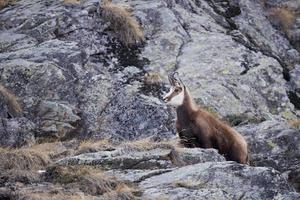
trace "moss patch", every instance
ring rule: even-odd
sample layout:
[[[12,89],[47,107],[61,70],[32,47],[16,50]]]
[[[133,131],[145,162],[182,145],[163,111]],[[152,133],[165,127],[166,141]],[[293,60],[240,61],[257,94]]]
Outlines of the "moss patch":
[[[232,126],[237,126],[237,125],[249,123],[256,124],[260,123],[265,120],[265,119],[257,117],[246,115],[248,114],[242,114],[238,115],[228,115],[224,117],[224,120],[230,124]]]

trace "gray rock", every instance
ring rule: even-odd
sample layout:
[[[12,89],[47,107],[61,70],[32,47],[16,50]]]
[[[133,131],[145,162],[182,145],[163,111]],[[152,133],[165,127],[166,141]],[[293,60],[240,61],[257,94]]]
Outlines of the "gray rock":
[[[48,101],[42,101],[39,105],[38,110],[38,114],[37,114],[41,120],[41,124],[40,129],[41,129],[41,133],[39,133],[39,136],[46,137],[53,137],[62,138],[66,136],[76,129],[76,125],[78,121],[80,121],[81,118],[77,115],[75,109],[69,106],[71,105],[66,105],[66,104]]]
[[[125,2],[132,7],[132,14],[140,22],[147,40],[145,44],[130,48],[124,47],[108,29],[106,23],[99,14],[99,1],[88,0],[76,5],[66,5],[59,1],[22,0],[11,6],[0,11],[0,72],[1,84],[13,89],[23,108],[24,119],[1,119],[9,125],[0,129],[6,131],[8,127],[18,127],[8,135],[2,131],[3,138],[0,144],[20,145],[34,142],[33,134],[40,137],[48,136],[59,137],[65,136],[97,139],[106,138],[113,140],[130,140],[149,137],[156,141],[174,136],[174,109],[165,105],[160,99],[167,90],[166,75],[171,72],[178,72],[184,83],[188,86],[197,103],[216,112],[223,118],[235,120],[234,124],[247,124],[238,130],[248,138],[254,162],[258,165],[271,166],[285,173],[295,172],[299,159],[297,131],[284,124],[263,120],[279,119],[295,119],[299,108],[298,64],[300,59],[299,52],[293,48],[284,34],[273,27],[266,15],[265,9],[259,1],[197,0],[159,0],[146,3],[140,0]],[[83,163],[101,165],[107,168],[120,169],[146,168],[150,170],[174,167],[173,152],[177,157],[177,166],[210,161],[224,161],[214,150],[186,149],[177,152],[170,149],[157,149],[149,151],[134,151],[121,154],[119,150],[111,152],[98,152],[65,159],[60,162],[79,164]],[[143,172],[131,171],[136,181],[160,172],[155,171]],[[291,1],[281,1],[267,0],[270,5],[287,5],[295,9],[299,8]],[[279,190],[280,196],[266,192],[273,198],[289,198],[290,193]],[[213,187],[217,199],[227,198],[225,192]],[[187,190],[180,186],[177,190],[183,195]],[[293,37],[298,34],[293,30],[287,37]],[[257,197],[263,198],[262,192],[258,192]],[[289,75],[288,68],[294,68]],[[19,136],[26,139],[15,140]],[[228,197],[235,198],[230,192]],[[120,4],[125,1],[113,1]],[[254,121],[259,124],[249,124]]]
[[[277,46],[270,38],[272,34],[262,30],[260,35],[253,27],[269,29],[269,23],[265,17],[257,11],[245,12],[257,4],[248,2],[231,3],[227,5],[213,1],[169,1],[157,1],[146,4],[142,1],[127,2],[132,6],[133,14],[141,23],[148,42],[142,47],[125,48],[106,29],[105,22],[101,19],[97,10],[98,1],[87,1],[78,5],[64,5],[58,2],[22,1],[12,8],[1,11],[2,30],[0,43],[2,48],[0,58],[0,70],[1,80],[8,86],[14,89],[24,105],[25,116],[33,120],[37,117],[38,106],[40,101],[65,102],[78,110],[81,118],[80,128],[76,130],[83,137],[108,138],[120,140],[152,136],[162,138],[171,136],[174,132],[173,124],[174,112],[159,101],[166,88],[163,82],[169,72],[178,71],[183,80],[190,89],[197,102],[218,112],[222,117],[246,115],[250,118],[254,116],[260,119],[268,118],[270,114],[284,116],[287,112],[293,117],[294,108],[286,91],[282,67],[274,57],[267,56],[260,52],[261,46],[251,40],[263,41],[271,51],[285,59],[286,50],[292,50],[284,38]],[[59,129],[48,122],[38,124],[45,131],[55,131]],[[237,31],[229,30],[232,25],[227,20],[231,17],[236,24],[242,24]],[[237,11],[240,7],[241,15],[227,16],[233,10]],[[147,76],[150,72],[159,78],[157,83]],[[71,129],[64,121],[60,121],[60,127]],[[257,18],[257,24],[252,25],[250,21]],[[14,12],[19,12],[18,16],[12,17]],[[48,128],[43,128],[46,123]]]
[[[36,45],[37,45],[37,41],[33,38],[27,35],[23,34],[18,34],[11,32],[4,32],[0,33],[0,52],[2,53],[6,52],[15,51],[28,48],[33,47]]]
[[[70,108],[69,106],[62,103],[52,102],[48,101],[44,101],[40,103],[39,108],[38,117],[39,115],[41,119],[46,120],[61,121],[70,123],[74,123],[81,119],[81,118],[74,113],[74,108]]]
[[[291,102],[293,102],[294,106],[298,109],[300,108],[300,74],[300,65],[296,65],[294,69],[292,71],[291,69],[290,76],[291,78],[289,84],[290,88],[289,90],[289,94]]]
[[[144,196],[153,198],[162,197],[167,197],[170,199],[199,199],[201,196],[209,199],[238,199],[242,198],[247,199],[280,199],[284,197],[287,199],[297,199],[298,194],[293,193],[286,181],[278,172],[270,168],[258,167],[250,167],[246,165],[242,165],[231,162],[220,162],[212,163],[208,162],[182,167],[171,172],[166,173],[152,177],[141,182],[139,186],[144,189]]]
[[[1,138],[0,142],[0,146],[5,147],[20,147],[25,145],[29,146],[35,143],[35,139],[36,127],[34,123],[28,119],[26,118],[12,118],[10,119],[0,118],[0,138]]]
[[[289,54],[289,50],[293,49],[289,42],[280,32],[275,29],[266,17],[266,12],[263,11],[262,4],[258,1],[254,1],[256,2],[245,0],[247,1],[239,1],[239,6],[241,10],[241,14],[233,18],[233,21],[237,24],[239,29],[246,35],[251,38],[255,45],[259,47],[263,52],[274,57],[286,66],[292,66],[295,64],[300,62],[300,55],[298,51],[293,55]]]
[[[158,149],[160,148],[146,151],[136,151],[128,149],[119,149],[112,151],[106,151],[93,153],[89,153],[83,154],[76,156],[63,159],[57,162],[58,164],[63,165],[91,165],[100,167],[106,169],[148,169],[167,168],[171,166],[171,162],[169,156],[171,151],[167,149]]]
[[[225,158],[219,154],[218,155],[218,151],[215,149],[211,149],[191,148],[175,148],[177,149],[172,149],[172,159],[175,164],[181,166],[190,165],[199,163],[210,162],[218,162],[225,161]]]
[[[172,0],[166,5],[157,5],[151,4],[147,5],[147,11],[155,9],[152,6],[157,6],[165,8],[173,12],[169,17],[162,17],[157,10],[149,13],[148,17],[156,18],[155,23],[151,25],[151,29],[158,30],[162,27],[174,27],[179,26],[179,28],[175,28],[176,37],[181,38],[181,43],[177,42],[172,49],[165,44],[174,44],[173,36],[168,35],[164,42],[149,43],[144,47],[143,55],[149,59],[151,64],[148,68],[164,75],[168,72],[176,70],[182,79],[190,89],[197,102],[210,107],[224,117],[231,115],[240,115],[244,113],[261,118],[267,118],[269,113],[281,115],[286,112],[291,112],[293,106],[289,103],[289,99],[284,85],[285,81],[282,75],[283,72],[282,67],[274,58],[266,56],[262,53],[248,47],[255,46],[244,36],[246,42],[235,42],[233,36],[226,35],[226,31],[222,24],[216,24],[216,20],[214,11],[208,11],[207,6],[210,7],[203,1],[198,1],[196,5],[190,1],[181,1],[175,4]],[[153,32],[150,37],[155,37],[159,42],[162,32]],[[147,18],[138,11],[137,14],[142,20],[143,24],[147,24]],[[175,51],[177,52],[175,61],[173,60]],[[168,53],[170,48],[172,53]],[[160,59],[162,56],[167,58]]]
[[[109,170],[105,172],[105,175],[116,177],[118,177],[119,180],[128,181],[132,182],[137,183],[152,177],[155,176],[172,171],[173,169],[171,168],[169,169],[163,169],[149,170],[141,169],[143,170],[138,169],[132,170]]]
[[[250,155],[250,159],[254,165],[259,166],[270,166],[282,172],[292,170],[299,168],[300,151],[299,142],[300,144],[299,130],[294,129],[290,127],[286,122],[282,122],[275,120],[269,120],[261,123],[257,125],[248,125],[242,126],[238,128],[239,132],[245,136],[247,141],[249,145]]]
[[[214,161],[217,162],[222,161],[226,161],[224,157],[217,153],[217,151],[213,149],[205,149],[193,148],[195,149],[178,148],[164,147],[166,148],[158,147],[154,147],[149,150],[146,146],[145,149],[141,149],[132,147],[124,147],[111,151],[101,151],[93,153],[88,153],[82,154],[72,157],[65,158],[57,162],[58,164],[65,165],[93,165],[98,166],[102,168],[109,169],[142,169],[147,171],[149,169],[164,169],[173,167],[177,166],[181,166],[194,164],[202,162],[210,162]]]
[[[124,91],[120,91],[120,93],[114,98],[110,101],[108,106],[104,109],[101,116],[103,121],[100,128],[100,131],[105,133],[112,138],[124,140],[125,139],[132,139],[144,137],[154,137],[156,136],[162,138],[162,136],[171,135],[169,132],[173,126],[172,121],[172,116],[170,116],[170,112],[166,106],[167,105],[162,104],[159,99],[155,98],[149,98],[146,96],[139,94],[138,91],[131,91],[131,89],[136,90],[134,86],[127,86]]]
[[[300,131],[296,129],[290,127],[286,122],[282,122],[275,120],[271,121],[267,121],[263,122],[258,125],[248,125],[237,128],[246,138],[249,145],[250,157],[250,161],[252,165],[257,166],[265,166],[272,167],[280,171],[293,184],[295,188],[299,191],[299,184],[300,173],[299,169],[300,149],[299,147],[300,139],[299,135]]]

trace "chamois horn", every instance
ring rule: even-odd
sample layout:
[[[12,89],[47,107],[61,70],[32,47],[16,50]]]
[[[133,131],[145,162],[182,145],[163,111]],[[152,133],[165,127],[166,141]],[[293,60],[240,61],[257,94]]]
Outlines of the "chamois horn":
[[[174,77],[174,73],[170,74],[168,76],[169,81],[172,86],[175,86],[176,82],[176,79]]]
[[[182,81],[179,77],[178,75],[180,74],[178,72],[174,72],[168,75],[169,79],[169,80],[172,86],[176,86],[174,85],[178,84],[182,86],[184,86],[183,82]],[[175,75],[177,75],[177,78],[175,78]]]

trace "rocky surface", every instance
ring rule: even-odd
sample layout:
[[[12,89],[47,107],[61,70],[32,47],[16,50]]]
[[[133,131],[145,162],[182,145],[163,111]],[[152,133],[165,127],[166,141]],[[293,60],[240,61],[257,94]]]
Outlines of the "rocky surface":
[[[299,147],[300,139],[299,135],[300,131],[296,129],[292,128],[287,128],[288,125],[284,122],[275,120],[269,120],[261,123],[257,125],[247,125],[239,127],[238,130],[245,135],[249,146],[251,165],[258,166],[265,166],[272,167],[277,170],[284,174],[285,177],[291,180],[291,183],[295,185],[295,187],[299,189],[298,185],[300,181],[299,176],[299,167],[300,151]]]
[[[128,48],[119,43],[113,33],[106,29],[105,23],[98,12],[99,1],[84,1],[79,4],[67,4],[57,1],[40,2],[23,0],[10,7],[1,10],[1,52],[0,56],[1,68],[1,82],[15,93],[23,107],[24,116],[35,123],[40,135],[63,137],[67,135],[102,138],[129,139],[150,136],[172,135],[174,113],[160,101],[162,94],[165,90],[166,73],[177,71],[190,89],[197,102],[210,108],[226,118],[234,116],[260,120],[269,119],[271,115],[278,115],[286,119],[295,118],[298,109],[297,78],[293,75],[296,71],[295,63],[299,63],[299,54],[282,34],[273,28],[262,10],[252,8],[260,6],[250,1],[240,1],[221,10],[220,4],[213,1],[155,1],[146,4],[142,1],[127,2],[132,8],[134,16],[140,21],[147,40],[143,46]],[[291,87],[287,88],[286,71],[288,66],[295,69],[291,74]],[[234,14],[226,14],[226,9]],[[16,11],[19,16],[13,16]]]
[[[112,151],[99,151],[95,153],[91,153],[81,154],[77,156],[65,158],[57,162],[58,165],[87,165],[98,166],[102,168],[111,169],[162,169],[174,167],[178,165],[185,165],[205,162],[220,161],[224,161],[225,159],[213,149],[206,150],[202,149],[181,149],[159,148],[147,149],[138,150],[133,148],[122,148],[116,149]]]
[[[257,167],[256,168],[239,165],[235,163],[226,162],[214,163],[199,164],[183,167],[145,180],[140,183],[141,187],[145,189],[145,196],[150,196],[154,197],[165,196],[170,198],[168,199],[199,199],[199,197],[205,197],[209,199],[238,199],[242,198],[247,199],[280,199],[284,198],[291,199],[299,197],[297,194],[291,192],[289,187],[284,179],[280,177],[279,173],[269,168]]]
[[[80,166],[85,165],[92,166],[107,170],[105,174],[109,176],[118,177],[119,180],[133,182],[144,192],[142,198],[158,199],[162,198],[173,199],[198,199],[204,196],[209,199],[237,199],[241,198],[250,199],[297,199],[300,195],[295,193],[287,182],[286,178],[273,168],[261,167],[252,167],[231,162],[225,161],[224,157],[220,156],[215,149],[189,149],[174,147],[153,147],[149,149],[132,147],[128,148],[119,148],[112,151],[101,151],[94,153],[88,153],[62,159],[57,161],[55,165],[66,166]],[[202,158],[198,160],[194,158]]]
[[[155,0],[150,2],[139,0],[130,1],[114,0],[115,4],[130,5],[133,15],[141,25],[146,39],[143,44],[126,47],[118,39],[118,35],[109,29],[106,21],[101,17],[100,0],[85,0],[72,2],[53,0],[46,1],[34,0],[20,0],[0,11],[0,84],[15,94],[22,108],[22,116],[13,116],[8,113],[6,102],[0,97],[0,147],[13,147],[30,146],[37,142],[76,139],[107,139],[111,141],[133,140],[149,137],[154,141],[172,138],[175,134],[174,127],[175,110],[165,105],[160,98],[168,89],[167,74],[171,72],[177,72],[197,102],[233,125],[247,138],[251,153],[251,164],[258,167],[250,167],[227,162],[213,150],[183,149],[176,151],[174,149],[157,147],[147,150],[130,150],[119,147],[110,150],[76,155],[64,158],[71,153],[59,152],[53,158],[63,158],[58,163],[63,164],[102,166],[111,174],[138,184],[145,196],[152,194],[154,199],[159,196],[175,199],[187,198],[186,194],[192,194],[190,199],[208,198],[215,199],[269,199],[296,199],[300,196],[285,182],[287,178],[299,192],[299,141],[300,89],[299,76],[300,57],[299,50],[299,2],[290,0],[268,0],[264,1],[252,0]],[[292,24],[288,27],[280,25],[282,19],[271,13],[272,9],[286,7],[293,13]],[[68,189],[64,188],[61,199],[71,197],[73,193],[64,194]],[[34,189],[37,193],[44,191],[41,186]],[[239,193],[235,193],[233,188],[241,188]],[[66,145],[67,149],[76,148],[72,145]],[[52,184],[45,186],[50,192]],[[191,181],[186,183],[187,177],[191,177]],[[165,181],[155,181],[167,177]]]

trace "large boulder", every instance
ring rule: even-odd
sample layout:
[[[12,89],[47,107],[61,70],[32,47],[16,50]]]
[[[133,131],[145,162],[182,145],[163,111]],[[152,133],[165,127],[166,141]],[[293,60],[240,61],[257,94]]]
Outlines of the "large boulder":
[[[52,137],[61,138],[69,136],[70,138],[69,134],[76,130],[76,126],[80,120],[81,118],[79,117],[74,109],[68,105],[62,103],[47,101],[42,101],[39,106],[38,109],[38,115],[41,121],[40,131],[39,136],[46,137],[46,136],[51,138]]]
[[[270,168],[258,167],[255,168],[230,162],[225,162],[213,163],[207,162],[180,168],[160,175],[154,176],[141,182],[139,186],[145,190],[144,196],[151,197],[167,197],[170,199],[199,199],[199,197],[205,197],[209,199],[237,199],[241,198],[250,199],[297,199],[300,194],[293,193],[286,181],[278,172]]]
[[[300,173],[299,171],[300,149],[299,145],[300,141],[299,133],[300,135],[300,130],[292,127],[288,124],[286,122],[275,120],[266,121],[256,125],[255,124],[242,126],[237,129],[245,136],[247,141],[249,145],[250,159],[252,165],[257,166],[266,166],[271,167],[279,171],[284,174],[285,178],[289,179],[298,191],[299,189]]]
[[[282,172],[290,170],[294,170],[300,167],[299,165],[300,153],[300,149],[299,145],[300,139],[299,135],[300,131],[297,129],[290,127],[289,124],[275,120],[270,120],[261,123],[257,125],[247,125],[239,127],[238,130],[245,136],[247,141],[249,145],[250,156],[252,164],[259,166],[270,166]]]

